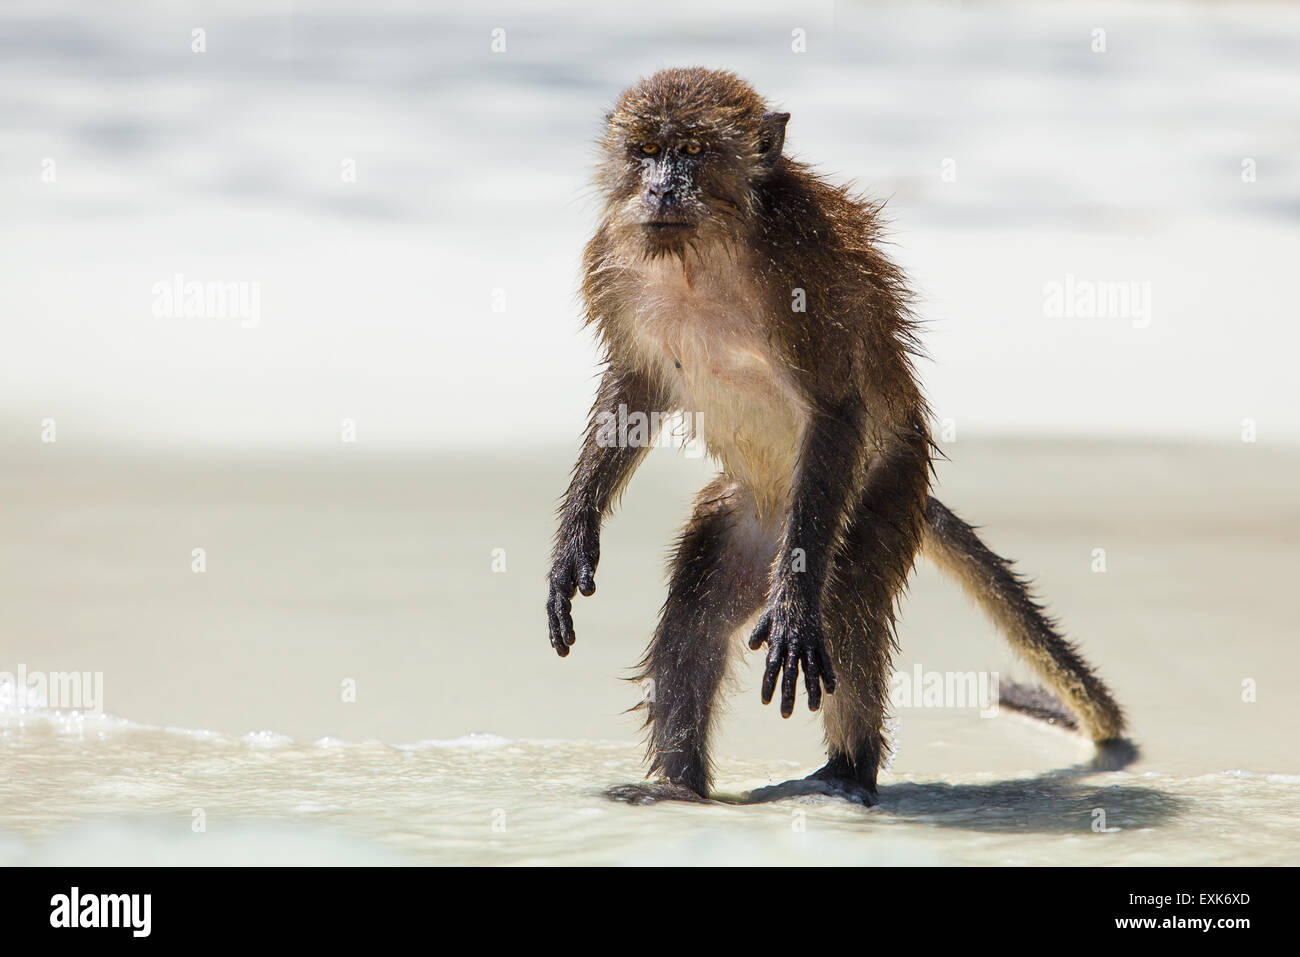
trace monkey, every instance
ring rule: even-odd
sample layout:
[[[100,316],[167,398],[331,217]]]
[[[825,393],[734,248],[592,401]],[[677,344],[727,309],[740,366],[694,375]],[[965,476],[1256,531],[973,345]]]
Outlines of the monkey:
[[[575,645],[572,599],[594,594],[601,528],[651,443],[616,440],[608,424],[621,415],[684,411],[720,472],[697,496],[691,517],[671,551],[667,597],[635,679],[645,684],[648,775],[664,798],[705,799],[714,783],[709,745],[719,693],[734,657],[733,637],[750,622],[748,649],[767,648],[759,697],[791,716],[802,671],[807,707],[822,716],[827,762],[809,777],[869,806],[878,801],[878,769],[889,750],[885,730],[898,598],[922,552],[961,583],[1048,687],[1046,713],[1068,706],[1082,729],[1100,744],[1120,738],[1126,719],[1105,685],[1048,616],[1010,562],[987,549],[970,526],[929,494],[936,448],[929,431],[931,415],[913,367],[921,350],[911,291],[900,269],[882,254],[882,205],[834,184],[783,151],[788,120],[735,73],[695,67],[662,69],[623,92],[606,118],[594,180],[602,203],[599,224],[582,254],[584,326],[594,327],[603,355],[603,373],[571,480],[559,506],[546,608],[550,643],[561,658]]]

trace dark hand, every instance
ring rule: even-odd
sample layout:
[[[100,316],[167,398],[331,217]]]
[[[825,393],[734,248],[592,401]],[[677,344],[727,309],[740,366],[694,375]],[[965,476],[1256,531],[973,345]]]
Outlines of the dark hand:
[[[803,668],[810,711],[817,711],[820,706],[823,685],[827,695],[834,692],[836,681],[832,665],[826,650],[823,627],[818,612],[794,612],[785,602],[772,602],[760,619],[749,641],[749,648],[757,650],[765,641],[769,646],[761,694],[764,705],[771,702],[778,675],[784,670],[781,699],[781,715],[787,719],[793,712],[800,664]]]
[[[565,657],[576,640],[571,611],[571,601],[577,590],[587,597],[595,592],[594,574],[599,558],[598,532],[589,530],[569,538],[557,555],[549,576],[549,594],[547,604],[547,614],[550,643],[560,657]]]

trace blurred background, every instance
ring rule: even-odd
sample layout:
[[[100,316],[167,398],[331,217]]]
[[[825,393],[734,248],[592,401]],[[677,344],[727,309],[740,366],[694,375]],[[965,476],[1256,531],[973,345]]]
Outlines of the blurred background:
[[[939,494],[1030,573],[1129,708],[1148,757],[1160,774],[1300,773],[1292,735],[1300,699],[1287,675],[1300,665],[1289,602],[1299,530],[1294,269],[1300,257],[1300,6],[1288,3],[790,3],[658,0],[653,4],[278,0],[251,2],[49,2],[0,8],[0,670],[103,672],[103,711],[139,730],[170,728],[288,742],[547,740],[620,742],[618,773],[570,767],[588,791],[637,771],[635,689],[618,681],[638,659],[663,594],[663,552],[711,467],[660,449],[634,483],[606,537],[597,598],[578,601],[576,654],[560,663],[547,646],[542,608],[551,522],[594,388],[598,357],[577,313],[579,254],[597,215],[589,180],[602,114],[621,89],[659,67],[698,64],[735,70],[791,115],[786,151],[888,203],[894,255],[914,280],[929,358],[920,368],[942,444]],[[188,808],[184,791],[134,787],[128,769],[169,767],[177,741],[146,736],[110,755],[83,750],[107,725],[64,717],[42,738],[50,707],[0,708],[0,739],[35,778],[10,782],[8,828],[34,838],[90,812],[76,802],[51,819],[35,809],[84,781],[116,780],[100,811]],[[1035,730],[948,712],[904,717],[896,772],[924,776],[1056,768],[1079,749]],[[990,628],[925,566],[905,602],[900,667],[1010,669]],[[785,723],[759,704],[751,667],[719,744],[719,757],[817,766],[820,730],[805,713]],[[47,762],[54,740],[76,746],[60,772]],[[1132,298],[1090,307],[1110,289]]]
[[[3,10],[3,156],[6,346],[0,358],[0,400],[20,433],[45,416],[63,419],[64,439],[162,446],[338,446],[339,418],[356,419],[359,445],[423,449],[569,442],[587,403],[593,354],[575,334],[578,253],[594,222],[588,175],[602,115],[622,87],[664,65],[729,66],[792,115],[788,151],[890,203],[899,258],[920,291],[934,363],[923,370],[936,410],[966,431],[1236,438],[1242,417],[1255,416],[1266,441],[1300,438],[1300,413],[1287,374],[1298,336],[1286,293],[1300,215],[1300,12],[1293,4],[795,3],[518,4],[381,1],[366,5],[321,1],[55,3]],[[1043,320],[1044,285],[1077,280],[1150,283],[1150,322]],[[257,324],[154,314],[154,285],[185,281],[259,284]]]

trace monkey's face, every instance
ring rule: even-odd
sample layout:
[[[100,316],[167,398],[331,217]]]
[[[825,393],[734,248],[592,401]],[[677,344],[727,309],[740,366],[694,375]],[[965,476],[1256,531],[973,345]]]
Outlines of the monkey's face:
[[[636,166],[632,196],[623,211],[639,229],[648,250],[665,250],[690,240],[709,214],[708,197],[703,188],[708,145],[690,130],[682,130],[626,144],[629,167]]]
[[[765,113],[762,100],[742,81],[728,73],[694,69],[661,71],[624,93],[608,121],[598,182],[606,196],[608,219],[619,240],[651,257],[697,249],[742,236],[752,213],[756,185],[772,170],[780,154],[786,115]]]

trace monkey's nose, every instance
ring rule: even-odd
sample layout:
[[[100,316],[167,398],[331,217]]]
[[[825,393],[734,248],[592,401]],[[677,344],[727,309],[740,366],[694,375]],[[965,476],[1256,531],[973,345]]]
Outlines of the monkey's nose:
[[[653,197],[656,217],[673,217],[678,215],[681,210],[677,195],[671,188]]]

